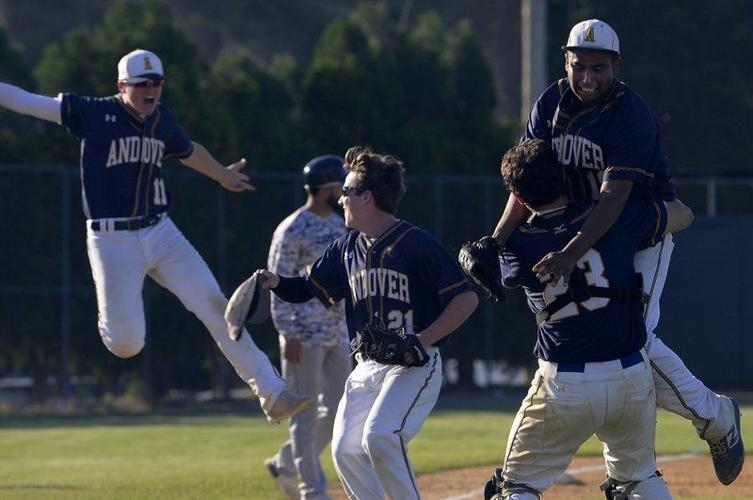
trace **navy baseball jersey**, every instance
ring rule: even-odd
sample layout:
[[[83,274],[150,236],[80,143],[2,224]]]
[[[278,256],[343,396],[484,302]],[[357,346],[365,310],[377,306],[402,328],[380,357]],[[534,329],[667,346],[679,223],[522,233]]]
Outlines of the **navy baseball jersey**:
[[[150,116],[142,119],[117,96],[102,98],[82,97],[69,93],[63,95],[61,106],[62,124],[81,141],[81,164],[84,214],[89,219],[149,216],[166,211],[170,202],[170,197],[165,185],[162,172],[163,161],[170,157],[186,158],[193,152],[193,145],[182,131],[173,115],[161,103]]]
[[[358,231],[351,231],[328,246],[320,258],[308,269],[307,284],[311,292],[327,307],[345,299],[349,337],[353,339],[358,331],[368,324],[374,324],[391,329],[405,328],[408,333],[419,333],[435,321],[453,297],[471,289],[458,265],[432,236],[418,227],[404,221],[399,221],[373,241]]]
[[[637,301],[625,301],[600,297],[592,297],[580,303],[570,302],[539,325],[534,353],[537,357],[548,361],[569,363],[596,362],[616,359],[641,349],[646,341],[646,332],[643,316],[643,305]],[[593,209],[593,202],[580,202],[552,211],[535,215],[511,234],[500,258],[504,285],[511,287],[522,286],[526,293],[529,306],[535,314],[569,291],[562,284],[540,283],[531,267],[546,254],[561,247],[575,235]],[[577,262],[589,286],[627,289],[631,286],[635,271],[633,265],[634,254],[639,247],[653,244],[662,238],[667,222],[666,208],[663,202],[629,200],[614,226]]]
[[[550,142],[567,174],[571,200],[598,200],[601,183],[605,180],[626,180],[635,182],[630,195],[635,199],[672,200],[675,196],[674,187],[671,181],[667,159],[661,150],[659,128],[654,115],[645,100],[623,83],[615,79],[612,91],[599,106],[586,108],[571,89],[567,79],[561,79],[553,84],[542,94],[533,107],[522,139],[538,138]]]

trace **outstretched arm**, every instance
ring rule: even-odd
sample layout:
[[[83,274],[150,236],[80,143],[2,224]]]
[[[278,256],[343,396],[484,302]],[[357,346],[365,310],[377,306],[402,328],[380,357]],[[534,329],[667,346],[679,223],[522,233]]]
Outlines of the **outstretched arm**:
[[[502,248],[503,247],[511,233],[527,218],[530,213],[528,209],[517,200],[514,195],[510,194],[504,211],[492,235]]]
[[[0,83],[0,106],[15,112],[31,116],[53,122],[59,124],[61,123],[61,115],[60,111],[61,101],[55,98],[34,94],[12,85],[4,83]]]
[[[566,284],[577,261],[602,237],[618,218],[626,203],[633,185],[632,181],[612,180],[602,183],[599,202],[588,217],[580,230],[567,244],[561,251],[548,253],[532,268],[539,279],[545,280],[549,276],[554,283],[562,276]]]
[[[226,167],[220,164],[209,152],[203,145],[193,142],[194,149],[190,156],[180,160],[183,164],[215,180],[225,188],[233,192],[254,191],[255,187],[251,184],[248,176],[239,171],[247,164],[245,158]]]

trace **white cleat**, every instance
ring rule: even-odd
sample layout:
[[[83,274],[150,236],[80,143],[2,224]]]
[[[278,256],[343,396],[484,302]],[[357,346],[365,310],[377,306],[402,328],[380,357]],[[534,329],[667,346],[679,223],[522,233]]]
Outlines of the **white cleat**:
[[[307,408],[313,401],[312,396],[304,396],[296,394],[286,389],[284,389],[277,397],[269,411],[266,413],[268,421],[272,423],[279,423],[284,420],[299,413]]]

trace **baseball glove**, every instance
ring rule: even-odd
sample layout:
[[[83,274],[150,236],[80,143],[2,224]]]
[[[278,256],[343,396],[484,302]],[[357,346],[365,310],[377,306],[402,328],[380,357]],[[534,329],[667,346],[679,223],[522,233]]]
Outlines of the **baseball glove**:
[[[393,364],[413,367],[426,365],[429,360],[429,356],[417,337],[412,334],[384,329],[373,325],[368,325],[357,333],[353,343],[353,352],[360,352],[366,358],[385,364]]]
[[[255,272],[235,290],[228,303],[224,315],[230,338],[235,341],[239,341],[246,323],[253,324],[260,324],[267,320],[270,314],[270,291],[261,287],[263,277]]]
[[[494,300],[500,302],[506,300],[502,282],[499,259],[500,246],[492,236],[485,236],[474,242],[467,242],[462,245],[458,256],[458,260],[463,270],[476,285],[482,289]]]

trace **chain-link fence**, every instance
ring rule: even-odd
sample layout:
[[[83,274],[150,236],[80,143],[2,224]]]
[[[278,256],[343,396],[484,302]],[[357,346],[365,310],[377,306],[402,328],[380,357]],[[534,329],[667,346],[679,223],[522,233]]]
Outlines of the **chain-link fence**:
[[[225,393],[239,382],[203,327],[169,292],[147,280],[144,291],[148,335],[146,347],[140,356],[126,360],[115,358],[102,346],[96,327],[96,299],[86,252],[84,219],[81,212],[79,168],[72,166],[0,165],[0,197],[4,222],[0,238],[3,256],[0,272],[0,376],[20,373],[33,379],[34,397],[119,394],[131,391],[155,401],[176,390],[212,390]],[[206,260],[224,291],[231,292],[252,270],[265,264],[272,233],[277,224],[306,199],[299,172],[256,172],[252,174],[257,190],[254,194],[231,194],[189,169],[168,167],[165,175],[174,200],[169,215]],[[531,365],[535,326],[521,293],[512,293],[505,304],[497,305],[486,300],[444,348],[449,381],[463,387],[488,384],[502,384],[524,379],[514,368]],[[491,232],[507,198],[499,176],[408,176],[408,190],[397,215],[431,231],[454,256],[462,242]],[[753,213],[753,179],[746,178],[677,179],[679,196],[702,217]],[[252,332],[256,342],[274,360],[279,359],[276,334],[270,322]]]

